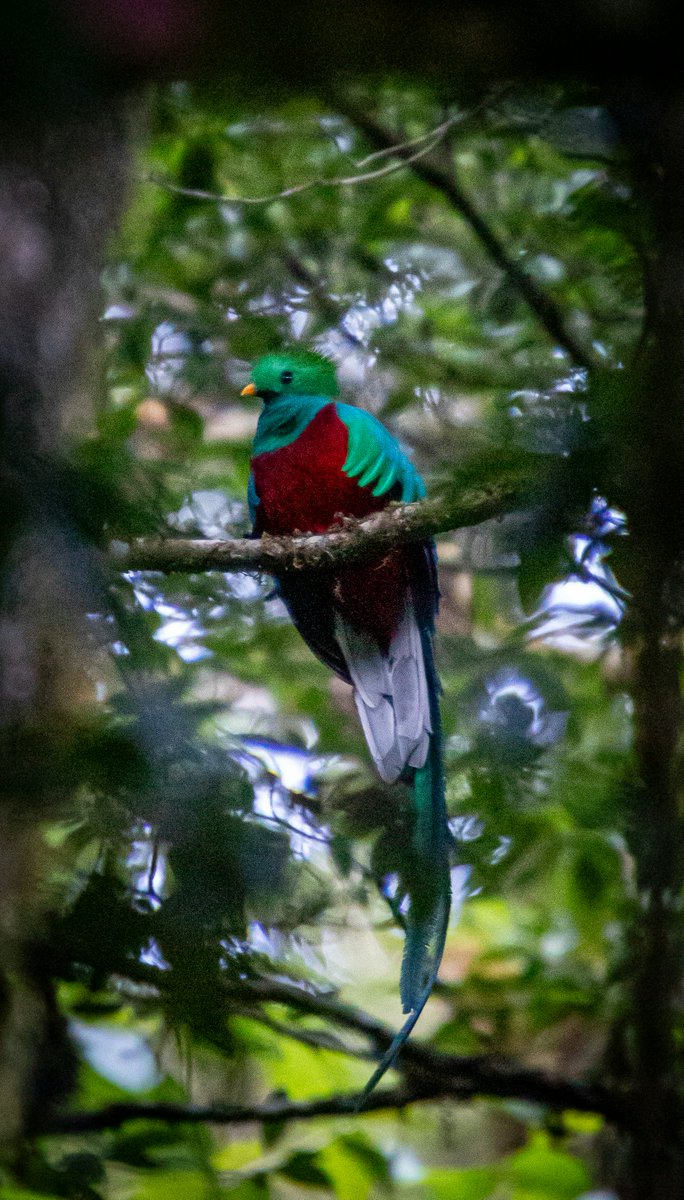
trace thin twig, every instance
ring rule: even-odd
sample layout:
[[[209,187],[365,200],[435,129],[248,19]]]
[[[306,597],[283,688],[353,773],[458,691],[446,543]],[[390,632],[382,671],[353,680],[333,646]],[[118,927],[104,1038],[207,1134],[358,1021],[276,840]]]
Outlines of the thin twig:
[[[362,169],[371,162],[395,155],[431,139],[438,134],[442,136],[451,129],[456,128],[460,130],[474,123],[486,110],[494,105],[511,90],[512,82],[505,82],[488,91],[478,103],[474,105],[466,111],[447,119],[430,131],[394,145],[376,150],[356,162],[357,168]]]
[[[242,1011],[242,1015],[251,1019],[281,1036],[315,1049],[322,1049],[365,1060],[371,1060],[375,1057],[370,1049],[359,1047],[352,1048],[330,1033],[324,1030],[313,1030],[279,1021],[266,1013],[263,1009],[257,1013],[245,1007]]]
[[[427,145],[423,145],[415,152],[400,156],[400,161],[391,163],[377,169],[348,176],[328,178],[321,177],[292,185],[275,193],[259,197],[230,196],[195,188],[185,187],[153,174],[145,176],[145,182],[151,183],[173,194],[208,202],[230,205],[263,206],[287,199],[315,189],[340,188],[373,182],[405,169],[432,151],[459,119],[451,118],[440,125],[431,133],[420,139],[431,138]]]
[[[391,157],[399,153],[410,150],[414,147],[423,145],[427,142],[435,139],[439,140],[449,131],[456,126],[462,124],[467,114],[449,118],[428,132],[416,136],[394,146],[382,148],[372,152],[356,162],[357,168],[361,170],[370,163],[384,158]]]

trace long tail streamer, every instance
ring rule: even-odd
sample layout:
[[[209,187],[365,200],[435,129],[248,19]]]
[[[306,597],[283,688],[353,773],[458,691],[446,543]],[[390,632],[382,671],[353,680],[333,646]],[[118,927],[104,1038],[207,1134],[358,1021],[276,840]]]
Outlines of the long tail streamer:
[[[451,906],[449,850],[442,740],[439,706],[439,684],[434,665],[430,632],[421,628],[421,639],[429,692],[432,731],[426,763],[415,771],[414,786],[415,818],[412,851],[413,862],[409,889],[410,905],[407,917],[400,987],[403,1010],[408,1016],[364,1088],[359,1104],[360,1108],[388,1069],[392,1066],[415,1026],[434,987],[445,945]]]

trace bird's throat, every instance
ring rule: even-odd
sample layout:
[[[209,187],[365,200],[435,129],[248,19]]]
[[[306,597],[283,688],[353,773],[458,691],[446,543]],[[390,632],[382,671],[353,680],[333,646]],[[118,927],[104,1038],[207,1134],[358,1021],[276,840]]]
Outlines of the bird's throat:
[[[288,445],[296,440],[322,408],[331,403],[330,397],[278,395],[264,405],[258,422],[253,451],[255,455],[278,449]]]

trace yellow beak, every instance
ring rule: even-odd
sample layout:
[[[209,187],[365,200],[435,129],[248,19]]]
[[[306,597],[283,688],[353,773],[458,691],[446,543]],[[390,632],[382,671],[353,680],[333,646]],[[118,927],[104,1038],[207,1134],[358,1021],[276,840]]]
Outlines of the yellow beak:
[[[256,395],[257,390],[256,385],[252,382],[250,382],[242,389],[240,395],[243,396],[252,396]]]

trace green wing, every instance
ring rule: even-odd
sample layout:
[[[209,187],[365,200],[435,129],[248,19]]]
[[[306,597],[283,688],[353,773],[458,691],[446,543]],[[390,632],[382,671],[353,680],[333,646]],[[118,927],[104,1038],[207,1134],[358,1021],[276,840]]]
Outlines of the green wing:
[[[355,478],[361,487],[372,485],[372,495],[383,496],[399,483],[401,487],[401,501],[410,502],[423,498],[426,492],[422,479],[401,448],[398,442],[374,416],[364,410],[339,402],[336,406],[338,415],[348,429],[348,453],[342,470],[351,478]]]
[[[256,525],[257,517],[257,509],[260,502],[255,483],[253,472],[250,469],[248,480],[247,499],[248,503],[248,507],[253,529]]]

